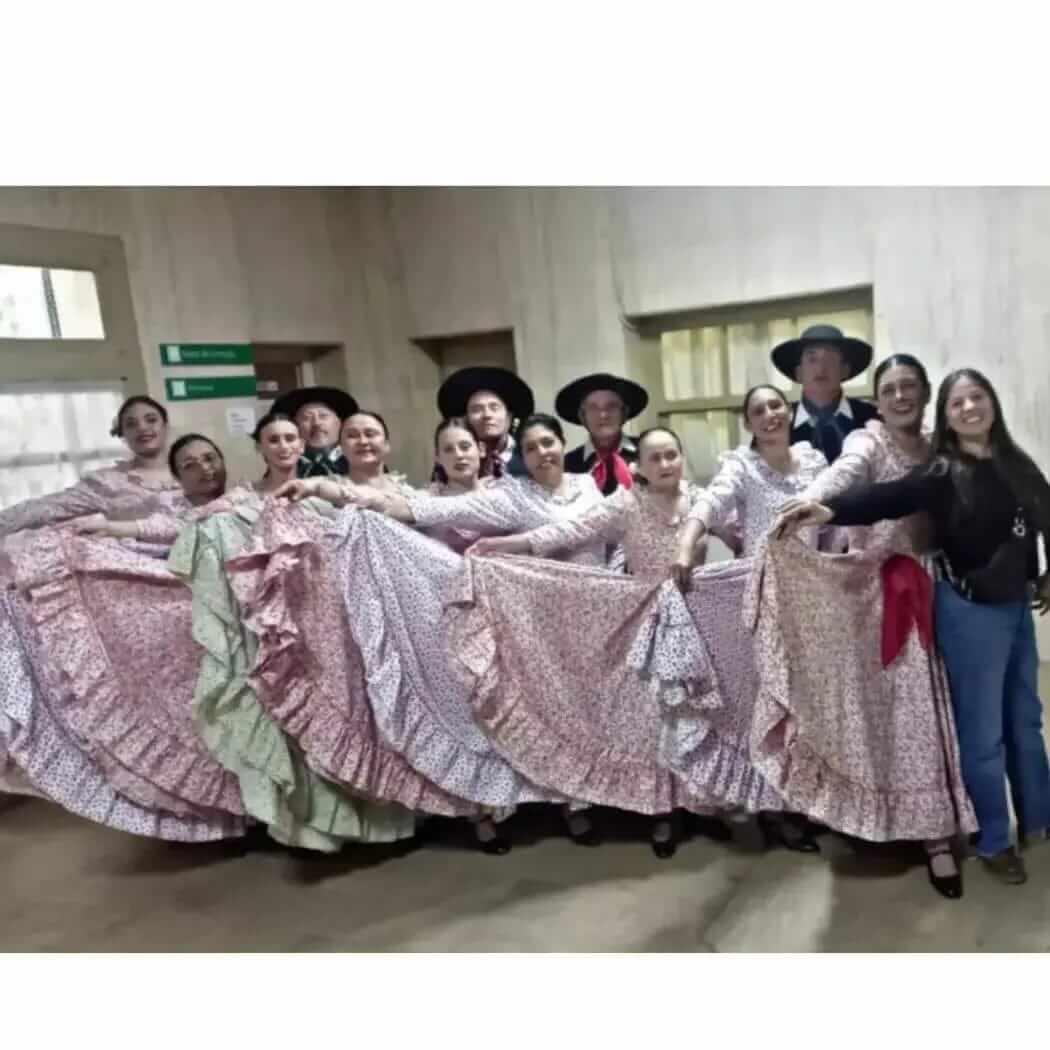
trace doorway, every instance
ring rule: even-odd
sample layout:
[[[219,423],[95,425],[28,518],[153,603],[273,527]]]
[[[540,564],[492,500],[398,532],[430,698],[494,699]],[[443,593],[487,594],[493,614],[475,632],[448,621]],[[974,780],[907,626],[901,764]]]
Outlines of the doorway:
[[[439,369],[439,382],[443,382],[448,376],[461,368],[483,366],[501,367],[516,373],[516,358],[512,328],[491,331],[439,337],[418,338],[413,341],[433,358]]]
[[[268,411],[277,397],[304,386],[322,385],[348,389],[348,373],[342,343],[254,343],[253,348],[258,408],[260,415]]]

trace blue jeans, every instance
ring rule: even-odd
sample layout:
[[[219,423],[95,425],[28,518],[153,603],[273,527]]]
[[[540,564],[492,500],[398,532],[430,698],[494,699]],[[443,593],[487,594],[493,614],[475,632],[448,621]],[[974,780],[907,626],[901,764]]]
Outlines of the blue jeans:
[[[974,806],[980,828],[976,848],[979,855],[991,856],[1010,847],[1010,819],[1006,791],[1007,780],[1020,830],[1027,835],[1050,826],[1050,772],[1042,732],[1042,706],[1038,693],[1038,658],[1032,614],[1027,604],[980,605],[963,599],[946,580],[936,585],[935,621],[937,641],[948,672],[959,740],[963,779]]]

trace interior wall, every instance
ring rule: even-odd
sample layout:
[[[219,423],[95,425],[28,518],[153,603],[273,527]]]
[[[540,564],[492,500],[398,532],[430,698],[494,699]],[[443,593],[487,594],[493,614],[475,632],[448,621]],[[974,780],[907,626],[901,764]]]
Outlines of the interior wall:
[[[1014,432],[1044,467],[1050,467],[1050,369],[1050,189],[803,188],[650,188],[132,189],[0,189],[0,222],[121,236],[125,247],[133,302],[150,393],[163,396],[160,342],[330,342],[344,345],[351,390],[362,404],[377,405],[391,423],[396,464],[417,481],[428,476],[439,366],[414,340],[512,328],[518,371],[535,389],[538,407],[551,406],[556,389],[587,370],[622,371],[654,384],[659,365],[621,323],[621,316],[694,309],[871,284],[874,289],[876,352],[913,351],[927,363],[935,383],[951,368],[965,363],[985,369],[997,385]],[[193,401],[170,406],[176,429],[198,428],[220,437],[235,473],[258,473],[248,439],[225,438],[224,404]]]
[[[557,388],[587,369],[624,370],[654,383],[659,369],[620,323],[620,314],[636,315],[811,293],[858,284],[874,285],[877,354],[910,349],[927,361],[936,380],[959,362],[984,367],[998,384],[1014,429],[1044,464],[1050,462],[1050,417],[1041,411],[1050,377],[1045,365],[1050,344],[1050,191],[1038,189],[554,189],[8,189],[0,189],[0,222],[120,236],[124,242],[140,345],[151,394],[163,394],[160,342],[331,342],[345,345],[351,389],[362,403],[376,403],[390,415],[402,466],[424,476],[439,367],[413,340],[512,328],[519,372],[535,387],[538,405],[550,405]],[[225,427],[222,405],[199,402],[171,406],[177,426]]]
[[[0,223],[120,236],[124,245],[148,393],[164,401],[164,375],[180,374],[161,368],[158,345],[165,342],[345,342],[348,223],[344,217],[345,191],[282,189],[164,188],[32,189],[0,188]],[[226,453],[232,478],[258,476],[258,463],[249,438],[228,435],[224,400],[168,403],[174,431],[198,430],[215,437]],[[189,375],[237,374],[238,368],[208,368]],[[0,359],[0,382],[5,375]]]
[[[860,285],[873,286],[877,359],[896,351],[913,352],[926,363],[935,384],[952,368],[967,364],[985,370],[997,387],[1014,434],[1050,472],[1050,308],[1050,190],[1020,188],[600,188],[436,189],[351,190],[354,354],[357,365],[405,426],[397,431],[401,450],[415,450],[406,464],[418,471],[425,459],[426,434],[434,419],[433,378],[412,338],[513,327],[519,373],[534,386],[538,407],[551,406],[558,388],[587,370],[623,371],[649,383],[659,381],[659,365],[620,323],[621,317],[803,295]],[[1043,652],[1050,652],[1050,630],[1043,624]],[[572,441],[583,439],[579,428],[570,428]]]
[[[700,308],[870,284],[874,287],[877,355],[908,349],[925,359],[935,380],[963,362],[986,369],[999,386],[1016,432],[1044,462],[1050,463],[1050,421],[1031,393],[1050,382],[1045,366],[1050,340],[1050,191],[1026,189],[408,189],[351,191],[356,226],[368,226],[372,236],[353,238],[358,250],[353,263],[366,290],[357,306],[358,352],[398,370],[421,354],[408,339],[512,326],[520,372],[536,388],[538,404],[550,404],[558,387],[586,369],[626,369],[633,349],[618,316]]]

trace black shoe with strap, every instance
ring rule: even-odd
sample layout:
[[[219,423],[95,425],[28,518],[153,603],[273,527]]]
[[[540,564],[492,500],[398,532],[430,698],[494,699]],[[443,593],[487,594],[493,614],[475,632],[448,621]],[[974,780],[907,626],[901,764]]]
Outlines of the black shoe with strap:
[[[935,890],[944,897],[950,899],[960,899],[963,895],[963,886],[961,873],[950,843],[943,843],[931,849],[926,849],[926,864],[929,881]],[[938,875],[934,870],[933,862],[936,857],[945,855],[952,856],[955,863],[956,870],[954,875]]]
[[[812,826],[806,818],[794,814],[780,813],[759,813],[758,822],[767,846],[781,846],[789,850],[806,853],[820,853],[820,847],[815,837]]]
[[[660,817],[653,820],[650,840],[651,848],[658,859],[668,859],[675,854],[682,836],[681,827],[681,821],[676,817]],[[666,828],[667,833],[666,837],[658,837],[657,832]]]
[[[573,829],[571,822],[567,822],[567,831],[570,838],[576,845],[587,847],[596,847],[602,844],[602,839],[594,824],[593,820],[589,818],[586,828],[577,831]]]

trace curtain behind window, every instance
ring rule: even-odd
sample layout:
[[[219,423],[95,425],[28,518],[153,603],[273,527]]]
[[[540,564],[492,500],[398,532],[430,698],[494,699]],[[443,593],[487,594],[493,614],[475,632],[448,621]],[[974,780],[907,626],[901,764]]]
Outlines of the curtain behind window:
[[[127,456],[127,450],[120,440],[108,434],[122,399],[121,388],[79,385],[50,385],[46,388],[0,388],[0,510],[26,499],[57,491],[74,484],[86,473]]]

